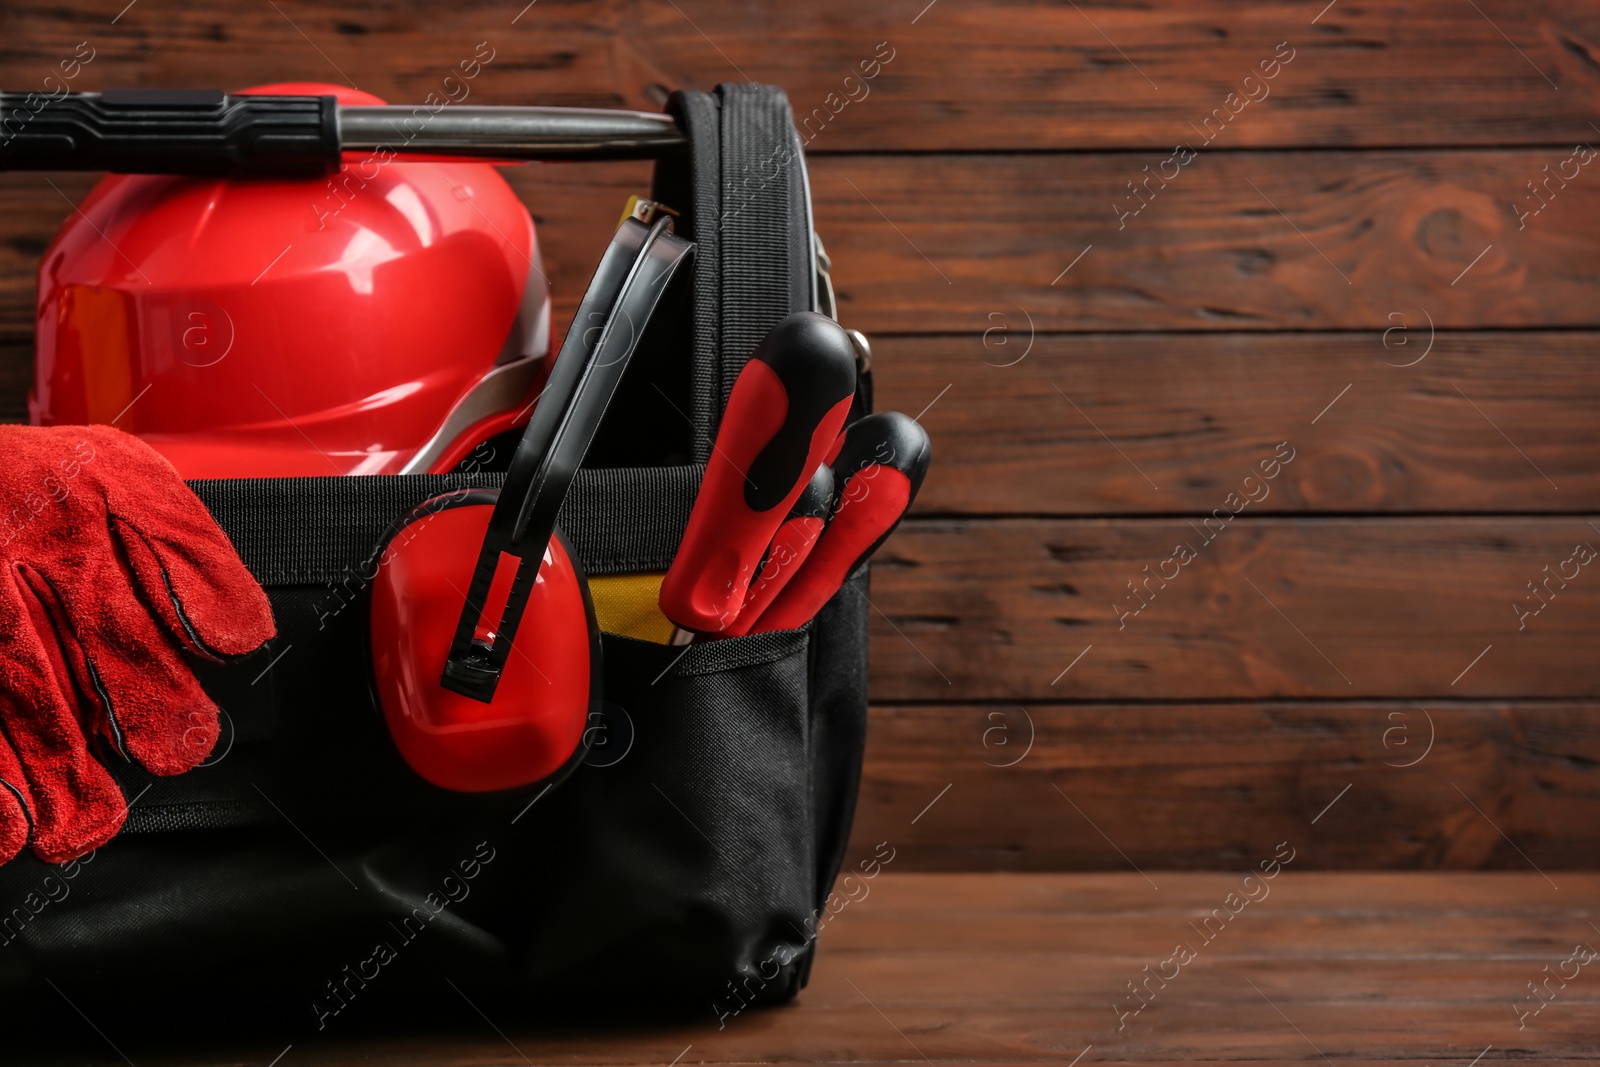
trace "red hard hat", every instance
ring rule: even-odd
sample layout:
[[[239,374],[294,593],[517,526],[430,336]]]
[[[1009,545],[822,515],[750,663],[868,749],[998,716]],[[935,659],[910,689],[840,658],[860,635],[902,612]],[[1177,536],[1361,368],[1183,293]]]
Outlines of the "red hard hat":
[[[550,298],[531,217],[499,173],[487,164],[391,161],[382,153],[348,155],[338,176],[311,180],[216,180],[176,176],[112,175],[102,180],[62,227],[40,264],[35,385],[28,410],[34,424],[114,423],[153,444],[187,478],[441,472],[453,468],[479,442],[522,421],[542,379],[551,338]],[[259,87],[246,93],[336,96],[345,105],[378,105],[381,99],[346,88],[298,82]]]

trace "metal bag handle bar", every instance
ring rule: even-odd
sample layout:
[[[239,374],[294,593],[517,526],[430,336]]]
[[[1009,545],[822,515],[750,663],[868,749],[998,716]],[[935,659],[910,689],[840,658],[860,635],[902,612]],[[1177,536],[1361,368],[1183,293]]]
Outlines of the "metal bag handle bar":
[[[344,151],[504,161],[657,159],[686,149],[686,135],[671,115],[621,110],[522,106],[341,106],[333,96],[230,95],[216,90],[122,90],[93,93],[0,92],[0,170],[53,170],[242,177],[313,177],[338,172]]]
[[[671,217],[664,216],[649,228],[634,219],[625,220],[607,249],[573,320],[547,383],[515,453],[491,516],[440,682],[445,688],[488,703],[493,697],[554,528],[560,506],[642,334],[671,279],[695,246],[671,233]],[[515,558],[517,570],[506,605],[488,643],[475,638],[502,555]]]

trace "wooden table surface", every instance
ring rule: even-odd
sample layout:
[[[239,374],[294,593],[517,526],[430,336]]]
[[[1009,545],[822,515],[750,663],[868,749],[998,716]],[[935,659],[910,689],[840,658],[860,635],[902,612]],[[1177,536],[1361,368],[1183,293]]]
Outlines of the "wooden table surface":
[[[442,1033],[372,1039],[337,1032],[293,1042],[259,1033],[222,1053],[195,1048],[177,1053],[120,1032],[100,1034],[81,1020],[61,1034],[53,1064],[234,1065],[305,1067],[374,1063],[405,1067],[572,1064],[918,1063],[1024,1064],[1169,1063],[1487,1064],[1530,1057],[1548,1065],[1600,1060],[1600,961],[1583,962],[1600,944],[1600,874],[1571,872],[1371,873],[1297,871],[1312,856],[1289,841],[1274,851],[1290,860],[1270,879],[1238,873],[943,874],[882,871],[825,925],[811,984],[791,1006],[745,1012],[683,1023],[539,1030],[480,1015],[440,980]]]

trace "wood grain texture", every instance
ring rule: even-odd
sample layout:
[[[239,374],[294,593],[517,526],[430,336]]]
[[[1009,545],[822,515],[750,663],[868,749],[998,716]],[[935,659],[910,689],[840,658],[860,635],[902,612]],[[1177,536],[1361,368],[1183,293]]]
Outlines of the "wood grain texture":
[[[1596,866],[1593,699],[1600,695],[1600,582],[1585,568],[1520,632],[1513,606],[1581,540],[1600,544],[1596,360],[1600,180],[1592,164],[1530,191],[1600,132],[1600,8],[1574,0],[1511,4],[1421,0],[1396,8],[1354,0],[1037,3],[849,5],[589,0],[431,5],[352,0],[335,5],[110,0],[107,4],[0,9],[10,87],[30,89],[83,39],[97,50],[73,88],[236,85],[291,79],[346,81],[400,102],[420,100],[483,40],[497,51],[472,88],[472,102],[659,107],[668,90],[748,77],[786,86],[809,137],[819,224],[834,258],[843,318],[877,336],[880,406],[925,412],[938,457],[914,518],[881,554],[873,594],[873,736],[859,834],[904,842],[907,867],[1107,867],[1121,859],[1053,787],[1058,786],[1143,867],[1234,865],[1299,832],[1306,866],[1516,867],[1520,848],[1543,866]],[[726,1046],[696,1036],[688,1059],[893,1059],[929,1055],[1060,1061],[1081,1050],[1077,1011],[1111,1017],[1072,946],[1101,916],[1076,924],[1045,970],[1016,970],[992,949],[980,974],[950,955],[941,986],[904,936],[851,972],[876,1002],[907,1005],[904,1043],[857,991],[820,977],[807,1002],[838,1009],[814,1030],[758,1021]],[[1527,977],[1513,966],[1440,976],[1419,957],[1375,983],[1297,946],[1363,925],[1324,913],[1285,924],[1245,972],[1274,998],[1312,997],[1290,1015],[1337,1058],[1369,1031],[1361,1057],[1470,1061],[1486,1043],[1560,1055],[1562,1029],[1503,1036],[1496,1026]],[[509,168],[506,173],[537,219],[559,324],[566,324],[627,195],[647,188],[646,163]],[[38,258],[92,175],[0,175],[0,420],[22,417]],[[1299,1059],[1315,1053],[1263,1005],[1207,990],[1123,1059]],[[1144,578],[1285,439],[1298,450],[1280,478],[1133,618],[1127,582]],[[1393,768],[1390,711],[1419,714],[1413,697],[1432,709],[1439,743],[1416,768]],[[991,768],[995,711],[1020,730],[1016,700],[1031,702],[1040,745],[1016,768]],[[580,1043],[537,1045],[542,1053],[667,1063],[681,1046],[677,1031],[600,1052]],[[460,1062],[524,1061],[492,1036],[381,1053]],[[962,882],[915,923],[951,929],[989,914]],[[1295,50],[1259,103],[1225,99],[1282,40]],[[829,99],[883,40],[894,53],[863,100]],[[1523,919],[1547,933],[1556,919],[1520,913],[1470,943],[1503,957]],[[1067,892],[1127,896],[1145,884],[1132,874]],[[1038,947],[1014,926],[993,933],[1013,956]],[[1220,107],[1229,121],[1211,143],[1199,126]],[[1470,925],[1429,926],[1432,951]],[[1181,141],[1199,150],[1190,163],[1161,166]],[[1363,913],[1375,934],[1412,920]],[[1348,783],[1351,791],[1313,826],[1309,819]],[[372,1050],[316,1051],[327,1063]]]
[[[1589,924],[1600,875],[1564,873],[1556,890],[1535,873],[1335,874],[1302,871],[1305,848],[1296,840],[1281,853],[1294,857],[1269,880],[1243,881],[1247,870],[1275,854],[1276,842],[1266,842],[1229,873],[1151,872],[1156,889],[1136,874],[1022,875],[912,874],[889,867],[858,886],[823,929],[810,985],[790,1007],[733,1014],[670,1022],[553,1020],[540,1026],[485,1015],[445,989],[431,1018],[397,1020],[383,1036],[295,1033],[290,1062],[320,1067],[372,1061],[404,1067],[459,1067],[555,1062],[585,1065],[691,1063],[994,1063],[1017,1067],[1070,1062],[1260,1064],[1319,1062],[1380,1064],[1522,1060],[1593,1065],[1593,1021],[1600,1008],[1600,987],[1586,965],[1519,1029],[1514,1007],[1530,995],[1525,984],[1557,971],[1577,945],[1600,940]],[[270,1062],[290,1039],[271,1034],[246,1034],[224,1051],[172,1050],[182,1031],[167,1024],[160,1035],[116,1033],[117,1046],[132,1062],[157,1067]],[[124,1063],[92,1029],[63,1010],[67,1025],[28,1063]],[[1187,964],[1168,964],[1178,944],[1191,949]]]
[[[1595,518],[1253,519],[1247,510],[1231,519],[1084,520],[908,521],[878,555],[873,574],[872,693],[883,701],[1223,699],[1407,697],[1580,697],[1600,695],[1600,561],[1566,564],[1566,588],[1553,576],[1541,611],[1529,619],[1518,615],[1543,603],[1526,586],[1561,570],[1579,544],[1600,545]],[[1188,564],[1167,563],[1180,543],[1196,552]]]
[[[1592,867],[1600,846],[1600,707],[1592,703],[1341,702],[1177,705],[917,705],[873,708],[852,859],[871,857],[876,842],[892,841],[902,869],[1124,870],[1139,868],[1229,869],[1249,867],[1256,853],[1283,839],[1302,848],[1301,866],[1317,868],[1561,870]]]
[[[1026,320],[1014,312],[996,317],[987,335],[927,338],[888,337],[875,342],[878,405],[918,413],[934,442],[936,458],[916,504],[921,513],[1002,514],[1206,513],[1281,440],[1292,438],[1299,455],[1260,504],[1260,511],[1291,513],[1600,511],[1600,362],[1589,334],[1531,332],[1434,335],[1418,315],[1390,321],[1390,329],[1348,334],[1029,336]]]
[[[1233,147],[1564,143],[1589,139],[1600,83],[1600,14],[1579,0],[1473,7],[1444,0],[1420,0],[1398,12],[1383,4],[1204,0],[1161,8],[1120,1],[1064,6],[1020,0],[968,5],[913,0],[869,7],[837,0],[799,6],[700,0],[689,5],[596,0],[584,2],[417,4],[348,0],[334,7],[290,0],[271,5],[143,0],[114,22],[122,2],[70,7],[8,6],[0,16],[14,85],[28,89],[85,38],[97,49],[76,87],[220,87],[303,79],[347,82],[401,103],[422,99],[482,39],[497,51],[473,92],[481,102],[657,107],[667,87],[709,88],[719,82],[751,79],[784,85],[800,115],[826,110],[811,150],[1170,148],[1217,108],[1253,95],[1217,142]],[[895,58],[867,85],[845,82],[886,41]],[[1294,57],[1271,81],[1243,82],[1286,41]]]
[[[1158,171],[1167,153],[817,160],[813,175],[819,225],[837,262],[842,317],[867,332],[981,332],[993,326],[992,313],[1030,319],[1039,331],[1274,330],[1356,329],[1382,332],[1395,311],[1420,324],[1428,316],[1439,328],[1595,326],[1600,305],[1591,298],[1600,275],[1591,252],[1600,236],[1600,159],[1580,169],[1564,189],[1552,183],[1550,204],[1521,227],[1513,208],[1538,204],[1525,186],[1570,158],[1566,149],[1480,152],[1202,152],[1162,188],[1153,179],[1139,216],[1119,219],[1140,203],[1126,185]]]

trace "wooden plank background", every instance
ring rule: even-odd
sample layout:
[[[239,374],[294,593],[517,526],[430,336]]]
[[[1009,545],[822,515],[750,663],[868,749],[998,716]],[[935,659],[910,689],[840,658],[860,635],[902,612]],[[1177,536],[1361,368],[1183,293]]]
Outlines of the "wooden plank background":
[[[937,458],[915,515],[883,551],[873,588],[873,716],[856,839],[895,837],[905,869],[1236,867],[1316,816],[1308,867],[1596,867],[1600,854],[1600,571],[1570,562],[1578,545],[1600,544],[1600,374],[1596,362],[1600,173],[1571,162],[1577,145],[1600,143],[1600,8],[1573,0],[1501,3],[1257,0],[1178,3],[900,0],[887,4],[578,0],[441,4],[346,0],[337,5],[112,0],[0,11],[7,88],[28,88],[84,40],[96,51],[73,87],[223,86],[305,79],[346,82],[398,101],[419,99],[482,40],[497,51],[473,89],[473,101],[657,107],[667,90],[748,78],[784,85],[808,131],[819,225],[834,257],[843,319],[874,334],[880,405],[922,414]],[[27,386],[35,261],[91,177],[0,176],[0,417],[19,419]],[[536,216],[564,320],[623,199],[647,180],[642,164],[519,167],[507,173]],[[876,55],[882,68],[867,86],[845,79]],[[1293,453],[1263,482],[1262,462]]]

